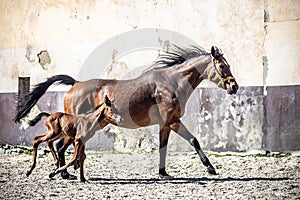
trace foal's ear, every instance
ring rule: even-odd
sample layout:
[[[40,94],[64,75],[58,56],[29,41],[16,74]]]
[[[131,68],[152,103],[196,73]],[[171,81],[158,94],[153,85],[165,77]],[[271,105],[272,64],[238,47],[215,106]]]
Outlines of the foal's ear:
[[[216,58],[220,56],[223,54],[221,54],[219,49],[215,46],[212,46],[211,49],[211,54],[214,58],[218,59]]]
[[[109,106],[111,106],[111,102],[107,95],[105,97],[105,104]]]

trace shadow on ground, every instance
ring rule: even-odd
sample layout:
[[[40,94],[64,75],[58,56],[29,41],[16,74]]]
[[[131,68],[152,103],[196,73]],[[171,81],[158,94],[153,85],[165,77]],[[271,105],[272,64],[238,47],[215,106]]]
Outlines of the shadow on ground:
[[[223,182],[238,181],[242,182],[253,181],[282,181],[289,180],[291,179],[286,177],[282,178],[266,178],[262,177],[242,178],[234,178],[230,177],[224,178],[209,178],[205,177],[201,178],[181,178],[167,179],[151,178],[131,179],[106,178],[103,178],[93,177],[88,180],[91,182],[93,182],[101,184],[108,184],[106,185],[115,184],[125,184],[123,185],[132,184],[147,184],[145,185],[152,184],[166,184],[164,183],[173,184],[187,184],[191,183],[203,185],[207,184],[207,182]]]

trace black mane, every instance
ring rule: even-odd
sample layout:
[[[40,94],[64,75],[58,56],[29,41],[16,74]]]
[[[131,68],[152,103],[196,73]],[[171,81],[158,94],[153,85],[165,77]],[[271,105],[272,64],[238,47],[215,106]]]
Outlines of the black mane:
[[[190,59],[204,55],[210,55],[210,53],[206,52],[203,48],[196,46],[191,46],[187,48],[180,47],[175,45],[171,45],[171,46],[168,50],[168,51],[162,53],[154,63],[147,71],[151,70],[168,68],[178,64],[181,64]]]

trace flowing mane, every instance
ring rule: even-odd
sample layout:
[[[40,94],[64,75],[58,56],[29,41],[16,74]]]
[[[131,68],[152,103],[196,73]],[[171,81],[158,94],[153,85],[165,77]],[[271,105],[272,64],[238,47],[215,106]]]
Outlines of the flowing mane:
[[[208,55],[211,54],[207,52],[201,47],[195,46],[191,46],[187,48],[181,47],[175,45],[171,45],[171,47],[166,51],[159,55],[157,59],[151,67],[146,70],[147,71],[168,68],[178,64],[181,64],[190,59],[204,55]]]

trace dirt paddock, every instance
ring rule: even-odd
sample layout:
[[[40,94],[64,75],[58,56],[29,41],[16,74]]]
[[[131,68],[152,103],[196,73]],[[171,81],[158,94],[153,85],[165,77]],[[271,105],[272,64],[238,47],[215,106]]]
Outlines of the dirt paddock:
[[[25,174],[29,168],[31,161],[31,155],[23,154],[0,154],[0,199],[117,199],[300,199],[300,157],[296,155],[278,158],[273,157],[241,156],[219,156],[213,155],[209,156],[211,162],[216,168],[218,175],[213,176],[208,174],[202,165],[197,155],[193,153],[169,153],[167,157],[167,169],[170,174],[174,176],[174,180],[163,180],[158,178],[158,153],[144,154],[128,154],[89,152],[85,164],[85,175],[89,182],[83,184],[77,180],[72,181],[64,180],[58,175],[53,179],[49,179],[48,175],[54,167],[53,161],[51,155],[43,155],[38,157],[37,161],[37,165],[31,176],[27,178]],[[74,171],[72,167],[68,170],[79,177],[79,171]]]

